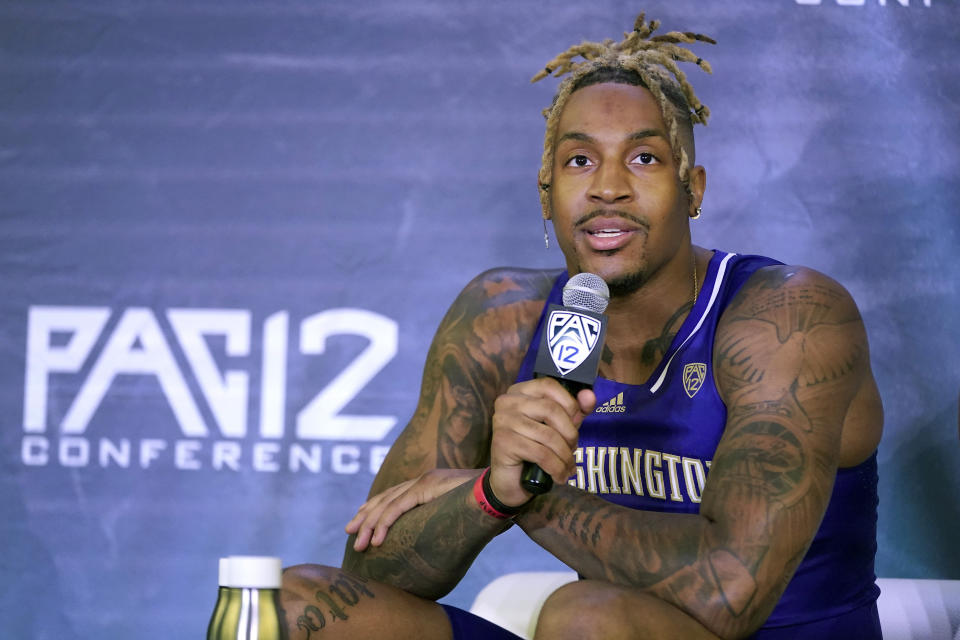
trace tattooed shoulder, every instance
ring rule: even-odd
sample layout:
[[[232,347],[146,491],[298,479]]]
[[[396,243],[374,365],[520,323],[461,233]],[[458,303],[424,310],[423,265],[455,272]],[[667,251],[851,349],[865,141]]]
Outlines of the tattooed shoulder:
[[[772,322],[782,329],[802,330],[823,322],[845,322],[859,319],[859,314],[849,293],[838,282],[819,272],[805,267],[778,265],[760,269],[750,277],[737,294],[724,314],[721,322],[751,319],[760,319]]]
[[[558,272],[501,268],[484,272],[472,280],[460,294],[444,317],[430,350],[425,368],[420,402],[413,422],[437,433],[436,467],[473,468],[484,464],[488,454],[489,426],[494,401],[514,380],[535,329],[538,317]]]
[[[445,346],[464,347],[468,356],[513,360],[517,360],[517,366],[535,329],[537,319],[558,272],[554,271],[508,268],[498,268],[481,273],[469,283],[455,301],[441,323],[434,346],[441,348]],[[500,373],[492,370],[487,375]]]
[[[758,270],[743,286],[720,318],[714,350],[715,373],[720,391],[731,409],[731,418],[741,412],[764,407],[767,415],[798,414],[800,407],[792,402],[798,399],[807,401],[801,405],[817,413],[822,413],[810,397],[819,396],[838,407],[845,407],[847,398],[869,368],[866,336],[859,313],[850,295],[840,284],[820,273],[803,267],[777,266]],[[781,399],[785,394],[793,400],[785,405],[773,407],[770,403]],[[841,402],[829,394],[840,390]]]
[[[556,270],[525,269],[501,267],[482,272],[465,287],[457,302],[465,302],[469,305],[479,305],[479,309],[495,309],[526,301],[545,301],[560,271]]]

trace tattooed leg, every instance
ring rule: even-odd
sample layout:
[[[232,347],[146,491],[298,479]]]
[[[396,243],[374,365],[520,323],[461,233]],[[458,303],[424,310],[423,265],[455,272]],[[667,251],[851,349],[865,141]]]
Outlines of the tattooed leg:
[[[313,565],[298,565],[284,570],[281,597],[281,604],[290,640],[318,640],[344,638],[360,640],[367,638],[375,639],[449,640],[452,634],[448,618],[442,608],[434,602],[417,597],[401,590],[336,568]]]
[[[677,608],[656,597],[638,590],[601,581],[581,580],[563,586],[553,593],[544,604],[537,625],[535,639],[568,640],[587,638],[601,638],[611,640],[644,638],[644,640],[718,640],[715,636],[694,619]]]

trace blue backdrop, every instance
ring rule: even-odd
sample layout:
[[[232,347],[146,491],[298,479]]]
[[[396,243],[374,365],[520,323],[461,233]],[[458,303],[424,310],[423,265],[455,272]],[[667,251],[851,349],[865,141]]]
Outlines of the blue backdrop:
[[[703,246],[768,255],[823,270],[851,290],[864,315],[887,417],[880,455],[879,576],[960,578],[954,531],[960,518],[957,398],[960,385],[958,221],[960,113],[960,7],[948,0],[784,0],[601,2],[345,2],[202,0],[195,2],[5,0],[0,6],[0,487],[0,636],[6,638],[199,637],[214,603],[217,556],[238,552],[280,555],[286,562],[340,563],[344,525],[364,498],[378,463],[413,410],[426,348],[447,305],[471,276],[491,266],[560,266],[557,249],[544,250],[536,185],[545,107],[556,84],[527,82],[549,58],[575,41],[620,36],[640,8],[672,27],[715,35],[720,45],[699,48],[715,75],[689,74],[714,115],[708,128],[698,130],[698,160],[709,169],[704,214],[694,225],[694,240]],[[505,570],[561,568],[551,557],[512,531],[496,540],[446,601],[466,607],[480,588]]]

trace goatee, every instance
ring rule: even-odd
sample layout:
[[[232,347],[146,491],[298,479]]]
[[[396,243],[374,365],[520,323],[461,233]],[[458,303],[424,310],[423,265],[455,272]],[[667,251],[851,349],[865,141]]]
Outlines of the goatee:
[[[629,295],[641,288],[646,280],[646,273],[641,269],[634,272],[619,276],[607,281],[611,297],[620,297]]]

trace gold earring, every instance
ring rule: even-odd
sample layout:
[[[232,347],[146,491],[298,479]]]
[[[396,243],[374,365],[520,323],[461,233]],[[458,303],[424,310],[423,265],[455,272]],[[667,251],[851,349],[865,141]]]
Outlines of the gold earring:
[[[694,214],[689,217],[694,220],[699,219],[702,213],[702,209],[699,205],[695,208],[695,212]]]

